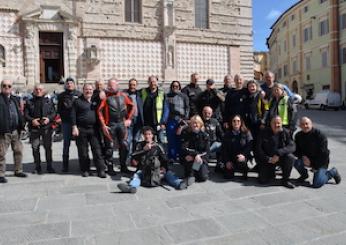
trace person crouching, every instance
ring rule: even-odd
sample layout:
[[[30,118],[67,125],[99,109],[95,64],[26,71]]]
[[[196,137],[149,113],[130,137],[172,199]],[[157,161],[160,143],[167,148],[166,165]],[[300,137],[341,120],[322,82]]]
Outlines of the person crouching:
[[[144,137],[144,141],[138,143],[135,150],[132,155],[132,160],[131,158],[132,165],[137,166],[137,170],[131,179],[129,183],[121,183],[117,185],[120,191],[124,193],[136,193],[137,189],[140,185],[150,187],[162,186],[161,179],[164,179],[167,183],[169,185],[179,190],[186,189],[187,186],[185,182],[177,177],[172,171],[167,168],[168,160],[165,153],[163,149],[159,144],[154,141],[154,131],[150,126],[145,126],[142,130]]]

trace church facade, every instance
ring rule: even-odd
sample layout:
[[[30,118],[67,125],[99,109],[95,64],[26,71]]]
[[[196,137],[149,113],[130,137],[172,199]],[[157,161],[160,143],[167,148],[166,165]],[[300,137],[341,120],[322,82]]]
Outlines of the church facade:
[[[160,80],[167,81],[177,80],[185,82],[190,81],[190,74],[196,72],[200,74],[202,79],[212,78],[221,82],[226,74],[241,74],[247,79],[253,79],[252,26],[252,0],[229,0],[225,1],[217,0],[66,0],[59,1],[43,0],[20,1],[16,0],[8,1],[0,0],[0,57],[3,61],[2,73],[4,77],[10,78],[20,85],[29,86],[39,82],[55,84],[67,77],[72,77],[81,82],[117,77],[120,81],[126,81],[133,77],[143,82],[151,75],[157,75]]]

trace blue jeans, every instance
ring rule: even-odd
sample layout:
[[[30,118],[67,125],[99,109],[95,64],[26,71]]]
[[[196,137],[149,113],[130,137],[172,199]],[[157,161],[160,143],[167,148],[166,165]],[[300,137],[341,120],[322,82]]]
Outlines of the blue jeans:
[[[180,151],[180,147],[181,143],[180,136],[176,134],[176,131],[179,125],[179,124],[178,120],[173,119],[169,119],[167,123],[166,130],[168,143],[167,150],[168,148],[167,154],[169,159],[177,159],[177,158],[179,155]]]
[[[72,123],[68,122],[62,122],[63,141],[63,159],[64,157],[68,159],[69,157],[69,150],[71,142],[72,136]]]
[[[221,142],[218,142],[216,141],[212,143],[210,147],[210,153],[215,153],[213,152],[218,153],[219,153],[221,149],[221,144],[222,146]]]
[[[129,157],[131,153],[132,154],[134,148],[136,143],[138,143],[140,141],[140,137],[141,131],[135,126],[131,125],[131,126],[127,128],[127,144],[129,148]]]
[[[322,167],[320,168],[314,172],[312,187],[316,188],[320,188],[321,187],[325,184],[332,178],[336,175],[336,170],[337,169],[333,168],[329,170],[325,168]],[[308,173],[307,169],[304,166],[304,164],[302,160],[301,159],[297,159],[294,164],[294,166],[300,174],[302,176],[307,175]]]
[[[177,177],[172,171],[168,170],[164,175],[164,178],[168,185],[174,187],[174,188],[178,188],[182,180]],[[129,184],[131,187],[138,188],[141,184],[141,180],[143,177],[142,172],[143,171],[139,170],[133,176]]]

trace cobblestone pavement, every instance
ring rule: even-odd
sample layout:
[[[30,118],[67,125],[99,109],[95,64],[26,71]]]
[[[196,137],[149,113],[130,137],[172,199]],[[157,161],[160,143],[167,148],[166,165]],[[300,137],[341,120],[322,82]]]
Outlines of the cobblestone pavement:
[[[321,189],[313,189],[301,186],[291,191],[279,186],[262,187],[255,180],[256,174],[251,172],[249,180],[244,182],[237,178],[233,181],[226,182],[214,175],[205,183],[195,184],[185,191],[167,190],[159,187],[151,189],[140,188],[136,194],[119,194],[116,185],[120,180],[110,178],[102,179],[95,177],[83,178],[79,176],[77,160],[72,161],[73,169],[72,174],[60,175],[62,144],[54,143],[55,168],[60,172],[56,174],[46,174],[39,176],[30,174],[28,179],[20,179],[12,176],[12,171],[7,172],[9,183],[5,185],[0,185],[0,245],[18,244],[23,245],[63,245],[128,244],[154,245],[161,244],[204,244],[276,244],[345,244],[346,236],[346,174],[346,165],[345,161],[346,151],[346,111],[302,111],[318,123],[316,125],[328,133],[331,152],[331,166],[336,166],[344,178],[340,185],[335,185],[333,180]],[[29,172],[33,169],[30,145],[26,142],[24,155],[25,171]],[[9,169],[13,168],[11,154],[7,154]],[[72,158],[76,159],[76,149],[74,144],[71,149]],[[294,169],[292,178],[299,177]]]

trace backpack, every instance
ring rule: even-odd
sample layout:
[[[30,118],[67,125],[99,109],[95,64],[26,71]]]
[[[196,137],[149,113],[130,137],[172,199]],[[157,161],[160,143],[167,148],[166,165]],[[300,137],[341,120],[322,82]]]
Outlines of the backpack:
[[[149,187],[155,187],[160,185],[160,162],[157,156],[150,156],[146,158],[145,159],[142,164],[142,176],[143,174],[142,182],[142,186]]]

